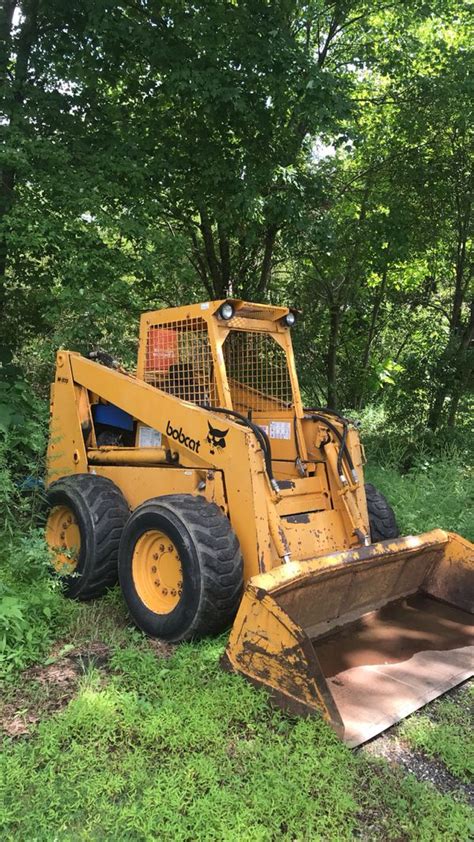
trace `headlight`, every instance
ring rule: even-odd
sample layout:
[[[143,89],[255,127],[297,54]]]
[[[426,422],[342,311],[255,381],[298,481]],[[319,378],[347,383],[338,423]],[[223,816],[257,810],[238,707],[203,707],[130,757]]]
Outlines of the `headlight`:
[[[218,311],[218,316],[224,320],[228,320],[232,318],[234,314],[234,309],[233,305],[229,302],[224,302],[220,307]]]
[[[296,321],[296,314],[291,311],[283,317],[282,321],[285,326],[289,327],[293,327]]]

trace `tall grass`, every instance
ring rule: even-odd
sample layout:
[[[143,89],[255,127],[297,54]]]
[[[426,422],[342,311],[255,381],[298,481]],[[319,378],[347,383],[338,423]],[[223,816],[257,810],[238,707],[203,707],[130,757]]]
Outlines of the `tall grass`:
[[[394,508],[399,526],[402,534],[414,534],[433,529],[437,527],[456,532],[469,540],[474,541],[474,472],[461,463],[458,458],[423,461],[402,475],[395,467],[374,464],[367,467],[366,478],[383,492]]]

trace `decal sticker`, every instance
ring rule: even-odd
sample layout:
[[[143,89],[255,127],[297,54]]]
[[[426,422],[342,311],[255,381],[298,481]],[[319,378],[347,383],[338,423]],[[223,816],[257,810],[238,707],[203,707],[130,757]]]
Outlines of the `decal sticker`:
[[[162,440],[162,434],[157,429],[140,424],[138,428],[138,447],[157,447],[161,446]]]
[[[201,441],[190,437],[185,434],[182,427],[178,428],[174,428],[168,420],[166,430],[166,436],[169,438],[174,440],[188,448],[195,453],[199,452]]]
[[[229,429],[221,430],[217,428],[213,428],[208,421],[208,425],[209,431],[206,440],[210,445],[210,453],[214,454],[216,450],[223,450],[226,446],[225,438]]]
[[[271,421],[270,423],[269,432],[270,438],[284,440],[291,440],[291,426],[290,422],[282,421]]]
[[[257,425],[268,437],[269,433],[269,426],[267,425],[261,424],[257,424]]]
[[[207,302],[203,303],[202,302],[200,306],[201,310],[205,310],[209,309],[209,303]]]

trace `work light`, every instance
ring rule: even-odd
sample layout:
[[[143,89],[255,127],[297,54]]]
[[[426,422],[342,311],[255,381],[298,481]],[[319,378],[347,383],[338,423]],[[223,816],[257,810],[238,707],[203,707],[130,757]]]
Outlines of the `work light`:
[[[225,320],[228,320],[232,318],[234,314],[234,309],[233,305],[229,302],[225,302],[220,306],[218,313],[219,317]]]
[[[288,327],[293,327],[296,321],[296,317],[294,313],[290,311],[289,313],[284,316],[282,320],[284,324]]]

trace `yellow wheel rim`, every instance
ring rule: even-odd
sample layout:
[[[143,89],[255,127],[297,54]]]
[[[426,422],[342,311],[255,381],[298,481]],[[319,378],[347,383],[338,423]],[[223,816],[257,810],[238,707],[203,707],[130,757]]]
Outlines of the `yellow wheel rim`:
[[[66,575],[72,573],[77,566],[81,545],[81,539],[79,527],[73,511],[65,505],[53,507],[48,517],[46,528],[46,540],[51,550],[52,562],[54,567],[59,574]]]
[[[175,609],[179,602],[182,594],[183,581],[182,568],[178,552],[172,540],[165,534],[158,530],[149,530],[140,536],[135,546],[132,561],[132,575],[135,588],[138,595],[147,608],[158,614],[168,614]]]

